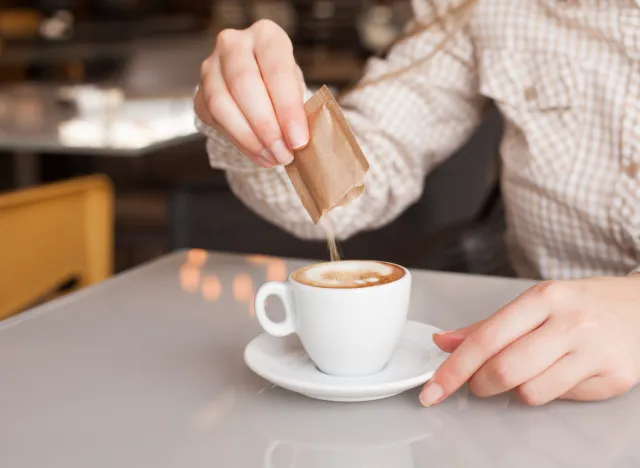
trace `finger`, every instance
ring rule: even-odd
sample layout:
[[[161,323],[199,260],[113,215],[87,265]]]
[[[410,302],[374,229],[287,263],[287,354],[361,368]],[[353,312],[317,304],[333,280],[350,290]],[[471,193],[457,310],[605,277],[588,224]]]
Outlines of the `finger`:
[[[279,165],[274,156],[269,153],[271,152],[264,152],[260,154],[256,155],[250,153],[247,149],[243,147],[241,143],[234,138],[223,129],[218,129],[219,132],[240,151],[244,154],[257,165],[266,168],[273,168]]]
[[[433,341],[440,349],[446,352],[451,353],[461,344],[463,340],[486,321],[484,320],[460,329],[440,332],[433,334]]]
[[[585,355],[577,353],[569,353],[563,357],[550,367],[539,375],[519,386],[518,393],[522,401],[526,404],[534,406],[545,404],[565,394],[582,382],[593,375],[593,371],[590,365],[590,362]]]
[[[433,339],[434,343],[443,351],[447,353],[451,353],[455,351],[460,345],[465,338],[461,336],[454,333],[446,334],[434,334]]]
[[[208,126],[213,127],[215,124],[211,116],[206,104],[205,100],[204,93],[201,87],[198,90],[194,99],[194,111],[197,117]]]
[[[238,149],[256,164],[263,167],[271,168],[277,165],[275,158],[266,151],[263,150],[265,154],[257,154],[244,146],[243,144],[233,137],[213,119],[209,112],[202,89],[201,87],[198,91],[194,100],[194,110],[199,119],[209,126],[214,128],[223,135]]]
[[[569,352],[569,344],[566,338],[566,331],[559,321],[554,321],[550,319],[537,329],[517,340],[483,365],[473,376],[469,382],[469,388],[477,397],[487,397],[503,393],[513,389],[543,373]]]
[[[255,134],[265,147],[269,149],[280,164],[288,164],[293,159],[293,155],[284,142],[277,118],[254,55],[253,44],[246,36],[240,36],[244,39],[234,42],[231,49],[222,51],[220,57],[220,63],[224,79],[233,98],[249,123]]]
[[[220,62],[218,57],[213,57],[207,73],[204,73],[202,78],[203,84],[202,88],[207,109],[216,127],[248,156],[258,164],[266,167],[264,161],[268,162],[269,166],[274,166],[277,162],[275,158],[256,136],[244,115],[238,107],[231,95],[222,76]]]
[[[615,378],[608,376],[592,376],[579,383],[570,390],[561,395],[559,398],[568,400],[585,401],[600,401],[615,397],[623,394],[630,390],[635,384],[635,380],[624,378]]]
[[[255,49],[256,59],[274,108],[282,132],[285,136],[290,148],[297,149],[307,146],[309,139],[309,133],[306,115],[303,105],[303,97],[298,67],[295,62],[291,42],[286,33],[272,23],[268,22],[258,22],[253,27],[263,29],[256,35],[261,38],[256,44]]]
[[[470,334],[441,366],[430,381],[425,386],[420,396],[423,405],[430,406],[443,400],[458,389],[477,372],[483,364],[510,344],[541,325],[549,317],[550,311],[547,305],[535,294],[527,292],[506,306],[491,317],[481,326]]]

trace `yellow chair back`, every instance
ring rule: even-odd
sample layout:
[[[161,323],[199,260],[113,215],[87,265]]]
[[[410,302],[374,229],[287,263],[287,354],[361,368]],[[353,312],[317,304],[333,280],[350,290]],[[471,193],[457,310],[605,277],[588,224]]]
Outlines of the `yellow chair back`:
[[[60,286],[72,280],[77,288],[96,283],[110,276],[113,266],[113,188],[108,178],[101,176],[89,176],[0,195],[0,320],[16,313],[55,293]]]

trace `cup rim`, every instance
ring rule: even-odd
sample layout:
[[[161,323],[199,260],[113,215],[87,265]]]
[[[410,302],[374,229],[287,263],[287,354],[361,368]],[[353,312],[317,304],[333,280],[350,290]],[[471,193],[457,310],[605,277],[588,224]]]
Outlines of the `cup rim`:
[[[411,274],[409,269],[401,265],[391,262],[379,260],[340,260],[335,262],[328,261],[316,263],[310,263],[295,270],[288,275],[288,281],[295,284],[300,287],[316,290],[321,290],[341,292],[341,293],[367,290],[376,288],[376,289],[393,286],[403,280],[411,278]],[[396,280],[388,283],[380,284],[375,284],[362,288],[341,288],[331,287],[315,286],[300,282],[294,279],[293,276],[296,272],[313,265],[321,265],[333,263],[342,263],[345,262],[362,262],[381,263],[386,264],[400,268],[404,271],[404,275]]]

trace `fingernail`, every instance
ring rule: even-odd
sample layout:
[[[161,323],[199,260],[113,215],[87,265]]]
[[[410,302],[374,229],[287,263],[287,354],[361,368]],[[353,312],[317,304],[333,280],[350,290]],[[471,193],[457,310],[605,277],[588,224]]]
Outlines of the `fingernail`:
[[[266,149],[263,149],[260,155],[262,159],[263,159],[272,165],[276,165],[279,163],[278,162],[275,157],[269,149],[265,148]]]
[[[297,149],[304,147],[308,142],[308,135],[304,128],[299,125],[294,123],[289,126],[287,132],[289,142],[292,148]]]
[[[439,336],[446,335],[456,330],[444,330],[434,333],[434,336]]]
[[[438,403],[440,399],[444,396],[444,391],[442,387],[436,382],[428,383],[420,395],[420,401],[423,406],[428,407]]]
[[[278,140],[271,145],[270,149],[272,153],[275,157],[279,164],[286,165],[290,163],[293,159],[293,155],[282,140]]]

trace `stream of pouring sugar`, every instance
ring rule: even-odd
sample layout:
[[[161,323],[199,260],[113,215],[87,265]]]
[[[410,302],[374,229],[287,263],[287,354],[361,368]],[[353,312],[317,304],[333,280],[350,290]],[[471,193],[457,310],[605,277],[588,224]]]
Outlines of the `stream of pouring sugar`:
[[[330,259],[332,262],[341,260],[341,254],[339,246],[335,236],[335,232],[333,228],[333,224],[328,216],[323,216],[321,220],[322,225],[327,239],[327,245],[330,256]]]

